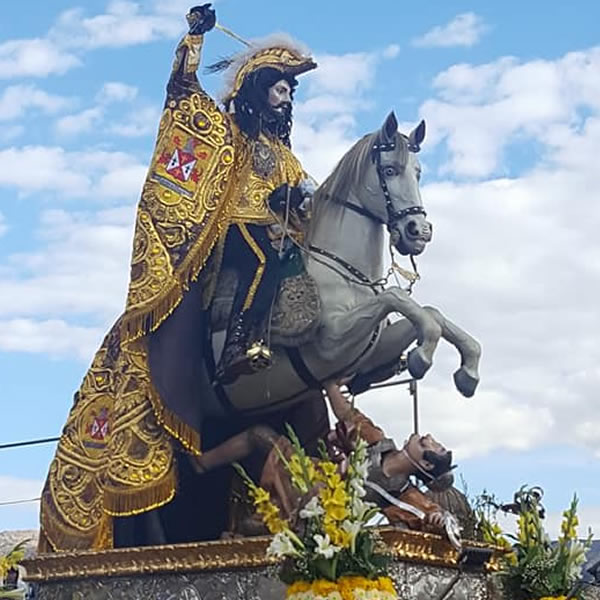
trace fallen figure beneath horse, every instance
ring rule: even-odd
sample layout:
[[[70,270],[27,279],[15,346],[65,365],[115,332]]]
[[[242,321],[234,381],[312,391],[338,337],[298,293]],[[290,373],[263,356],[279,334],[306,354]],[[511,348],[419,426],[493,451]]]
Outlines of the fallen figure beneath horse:
[[[359,438],[367,442],[368,472],[363,490],[357,490],[364,500],[378,506],[392,525],[439,533],[447,536],[454,545],[460,545],[459,526],[454,516],[429,499],[410,478],[414,478],[430,489],[439,492],[450,488],[453,482],[452,469],[452,454],[429,434],[423,436],[413,433],[399,449],[390,438],[344,396],[336,383],[328,383],[326,388],[329,404],[337,420],[335,428],[328,433],[326,446],[329,458],[336,463],[342,475],[347,467],[346,460]],[[296,452],[289,438],[264,425],[254,425],[200,456],[190,458],[197,473],[202,476],[214,469],[244,461],[255,455],[266,456],[260,474],[258,485],[269,493],[271,499],[285,520],[294,523],[300,511],[311,497],[318,492],[318,487],[302,495],[292,484],[287,464]],[[230,530],[226,535],[256,535],[269,532],[248,504],[241,510],[239,503],[230,519]]]

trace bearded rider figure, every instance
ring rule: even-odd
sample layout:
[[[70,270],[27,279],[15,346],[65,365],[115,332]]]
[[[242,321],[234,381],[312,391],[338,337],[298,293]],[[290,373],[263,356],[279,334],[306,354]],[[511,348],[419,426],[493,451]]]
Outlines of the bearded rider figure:
[[[237,284],[224,349],[215,374],[220,383],[231,383],[239,376],[270,365],[271,360],[265,334],[267,315],[275,297],[280,279],[280,257],[275,247],[276,241],[274,233],[278,221],[277,212],[281,207],[297,208],[311,189],[311,183],[290,148],[290,138],[292,123],[292,101],[297,82],[295,76],[315,68],[316,64],[288,39],[253,46],[244,54],[209,67],[214,71],[225,68],[231,73],[230,84],[223,97],[223,119],[231,134],[235,154],[244,156],[235,166],[238,176],[226,222],[227,232],[222,243],[222,267],[233,269],[237,275]],[[204,34],[215,26],[217,16],[209,3],[191,9],[188,15],[189,32],[179,44],[172,76],[167,88],[167,103],[201,90],[196,75]]]
[[[280,281],[280,252],[288,239],[281,238],[281,218],[277,214],[302,216],[304,201],[312,189],[306,174],[290,149],[291,107],[297,77],[317,66],[312,59],[291,40],[282,36],[251,45],[247,50],[217,65],[225,68],[227,87],[220,105],[203,90],[196,76],[204,34],[214,28],[217,18],[209,3],[192,8],[187,16],[189,31],[177,47],[153,156],[137,210],[126,308],[106,336],[78,390],[42,492],[40,552],[79,548],[103,548],[130,544],[121,533],[126,526],[135,529],[138,517],[154,524],[162,507],[177,520],[176,502],[196,498],[218,502],[203,490],[184,491],[184,453],[198,454],[247,426],[229,418],[219,428],[207,423],[207,403],[220,401],[221,385],[271,363],[263,329]],[[209,342],[211,311],[218,279],[224,268],[235,272],[238,278],[224,349],[217,367],[205,345]],[[203,539],[215,535],[205,521],[194,539]],[[186,539],[189,527],[182,534],[178,528],[169,539]],[[93,427],[100,413],[105,416],[103,429]],[[213,383],[215,393],[204,393]]]

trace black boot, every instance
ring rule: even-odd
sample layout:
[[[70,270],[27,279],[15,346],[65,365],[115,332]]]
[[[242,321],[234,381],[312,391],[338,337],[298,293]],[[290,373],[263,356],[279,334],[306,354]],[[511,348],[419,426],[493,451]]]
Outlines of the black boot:
[[[215,375],[218,382],[224,384],[232,383],[241,375],[248,375],[271,365],[271,356],[269,350],[262,341],[248,342],[250,333],[255,333],[244,313],[231,316],[224,347]],[[257,338],[252,335],[253,340]]]

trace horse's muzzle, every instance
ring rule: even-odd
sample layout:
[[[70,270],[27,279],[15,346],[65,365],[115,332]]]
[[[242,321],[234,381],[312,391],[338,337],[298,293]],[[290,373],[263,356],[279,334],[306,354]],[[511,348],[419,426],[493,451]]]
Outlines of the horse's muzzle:
[[[430,242],[432,238],[432,225],[422,216],[418,215],[409,217],[404,223],[395,223],[390,232],[392,245],[403,255],[419,255],[424,251],[426,244]]]

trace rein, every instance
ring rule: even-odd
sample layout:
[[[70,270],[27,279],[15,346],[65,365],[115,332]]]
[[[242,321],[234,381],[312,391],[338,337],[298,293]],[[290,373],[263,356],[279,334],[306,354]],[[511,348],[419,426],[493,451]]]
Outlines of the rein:
[[[421,215],[426,216],[426,211],[420,206],[413,206],[397,211],[394,208],[381,163],[381,152],[390,152],[396,149],[396,139],[388,142],[375,142],[372,147],[372,159],[376,166],[380,188],[381,188],[385,201],[385,205],[388,218],[386,224],[388,232],[392,233],[392,225],[407,216],[412,215]],[[418,152],[420,148],[409,143],[408,151]],[[370,215],[371,219],[375,215]],[[379,223],[382,219],[377,219]]]

